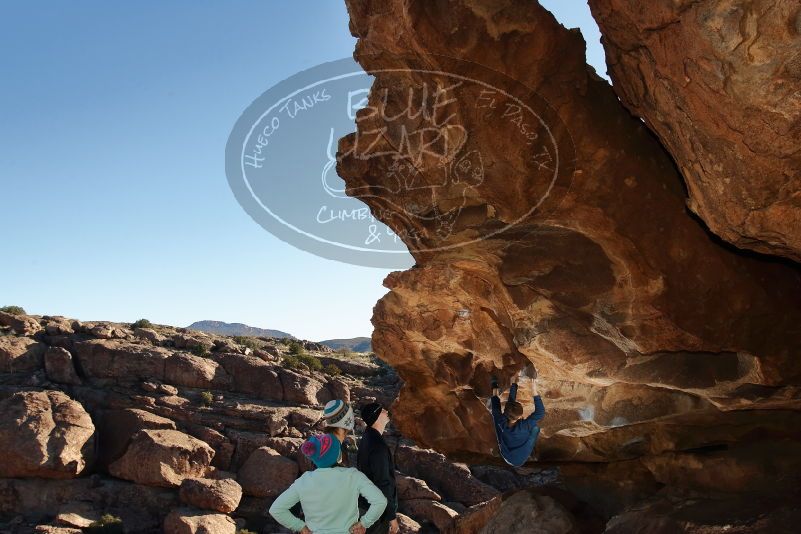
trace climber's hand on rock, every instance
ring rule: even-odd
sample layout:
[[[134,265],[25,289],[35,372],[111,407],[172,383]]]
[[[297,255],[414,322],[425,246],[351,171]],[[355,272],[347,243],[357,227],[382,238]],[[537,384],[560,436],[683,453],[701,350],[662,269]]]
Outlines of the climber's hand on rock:
[[[306,526],[304,526],[302,530],[301,529],[300,534],[313,534],[311,530]]]
[[[351,534],[365,534],[366,530],[364,526],[359,522],[358,522],[351,526],[349,530]]]
[[[392,519],[394,520],[390,521],[389,528],[389,534],[397,534],[399,530],[399,526],[398,521],[397,519]]]

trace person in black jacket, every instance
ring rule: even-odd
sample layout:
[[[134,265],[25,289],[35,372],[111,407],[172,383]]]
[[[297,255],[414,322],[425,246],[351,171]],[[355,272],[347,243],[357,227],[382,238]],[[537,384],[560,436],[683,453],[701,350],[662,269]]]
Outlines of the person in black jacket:
[[[395,477],[395,465],[389,448],[382,436],[384,430],[389,420],[389,412],[378,403],[374,402],[361,407],[361,416],[367,425],[359,445],[357,456],[357,466],[383,493],[387,499],[387,505],[381,518],[367,530],[367,534],[396,534],[399,529],[397,517],[398,498]]]

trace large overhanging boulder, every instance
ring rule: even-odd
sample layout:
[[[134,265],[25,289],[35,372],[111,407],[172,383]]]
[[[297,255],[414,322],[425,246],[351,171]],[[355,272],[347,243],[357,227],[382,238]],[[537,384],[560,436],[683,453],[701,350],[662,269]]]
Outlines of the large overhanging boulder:
[[[354,58],[375,77],[367,108],[358,112],[356,133],[340,138],[337,171],[347,184],[347,194],[361,199],[406,242],[417,263],[411,270],[389,274],[383,284],[391,290],[373,308],[373,350],[395,367],[405,382],[392,417],[404,433],[453,457],[486,458],[495,441],[486,402],[491,374],[497,374],[504,385],[528,362],[536,364],[547,411],[538,448],[541,459],[613,460],[739,439],[761,425],[781,434],[795,432],[786,423],[799,408],[801,328],[801,286],[796,268],[744,254],[714,238],[687,210],[683,179],[657,138],[621,104],[610,86],[585,64],[582,34],[564,28],[536,2],[493,1],[347,0],[352,33],[359,38]],[[529,109],[519,121],[507,104]],[[481,82],[456,83],[443,71]],[[424,100],[431,113],[416,113]],[[529,403],[530,391],[523,386],[521,398]]]
[[[673,156],[687,183],[690,207],[718,235],[737,246],[801,260],[801,9],[797,0],[738,0],[649,2],[647,9],[641,0],[589,0],[592,11],[601,28],[610,73],[617,93],[630,111],[644,118]]]

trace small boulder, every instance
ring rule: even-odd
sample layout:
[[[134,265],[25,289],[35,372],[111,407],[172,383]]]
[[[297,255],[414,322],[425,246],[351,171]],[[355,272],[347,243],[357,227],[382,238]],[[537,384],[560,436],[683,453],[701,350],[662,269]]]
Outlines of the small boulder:
[[[190,508],[179,508],[170,512],[165,519],[163,527],[164,534],[236,534],[236,524],[232,518],[227,515],[201,511]]]
[[[403,475],[398,473],[396,476],[396,482],[398,498],[400,500],[425,499],[440,501],[442,497],[434,491],[430,489],[426,482],[423,480]]]
[[[214,342],[205,334],[201,332],[194,332],[193,334],[181,333],[177,333],[172,336],[172,340],[176,348],[191,350],[198,350],[209,353],[214,346]]]
[[[404,513],[416,519],[431,522],[440,532],[452,527],[459,514],[454,510],[439,502],[425,499],[413,499],[411,500],[400,501],[399,506]]]
[[[236,392],[255,395],[262,399],[279,401],[283,400],[283,387],[277,372],[277,368],[254,356],[231,353],[215,353],[215,359],[220,363],[231,378],[232,384],[231,389]]]
[[[89,332],[96,337],[103,339],[112,339],[120,336],[116,335],[114,326],[110,324],[106,323],[98,323],[100,324],[90,325],[89,328]]]
[[[298,475],[299,471],[297,463],[281,455],[276,451],[268,447],[261,447],[252,452],[238,472],[237,478],[242,487],[243,491],[246,495],[257,497],[276,497],[294,482]]]
[[[72,320],[59,316],[44,316],[43,319],[45,332],[50,336],[69,335],[74,333],[73,324]]]
[[[432,450],[427,450],[414,446],[400,445],[396,450],[395,461],[399,470],[411,476],[425,479],[428,484],[440,494],[451,500],[457,501],[469,506],[484,502],[500,494],[498,490],[474,477],[466,465],[448,462],[444,455]]]
[[[17,315],[0,311],[0,326],[7,326],[16,334],[24,336],[32,336],[43,330],[39,321],[34,317],[23,314]]]
[[[398,534],[418,534],[422,529],[421,525],[418,522],[404,514],[400,513],[396,513],[396,518],[397,518],[399,527]]]
[[[71,353],[66,349],[59,347],[49,347],[44,355],[44,361],[45,369],[48,379],[57,383],[73,385],[80,385],[82,382],[76,371]]]
[[[59,526],[78,528],[83,528],[87,527],[92,523],[100,519],[101,515],[91,502],[71,501],[61,506],[58,510],[54,522]]]
[[[186,353],[175,353],[168,358],[165,365],[165,380],[171,384],[187,387],[208,389],[218,386],[222,388],[229,386],[231,381],[224,369],[215,361],[207,358]]]
[[[315,469],[314,464],[302,453],[301,449],[302,443],[306,440],[301,437],[283,436],[281,437],[267,438],[265,445],[273,449],[286,458],[294,458],[299,467],[301,473]]]
[[[0,336],[0,372],[6,373],[29,372],[41,369],[44,364],[44,355],[48,346],[44,344],[27,337],[7,336]]]
[[[343,380],[339,378],[333,378],[328,381],[327,386],[333,398],[342,400],[345,402],[351,402],[351,395],[349,385]]]
[[[228,470],[231,466],[231,460],[235,449],[233,443],[224,435],[218,431],[205,426],[192,423],[186,423],[186,431],[190,434],[211,446],[216,451],[211,465],[219,469]]]
[[[160,334],[153,329],[149,328],[134,328],[134,336],[141,339],[148,341],[154,345],[159,345],[167,338]]]
[[[109,466],[109,471],[113,476],[145,485],[168,487],[178,487],[185,478],[198,478],[206,475],[215,451],[204,442],[177,430],[168,430],[141,430],[134,435],[124,455]]]
[[[346,359],[342,358],[321,356],[319,359],[323,365],[333,365],[339,368],[344,373],[350,375],[366,377],[373,376],[379,373],[381,367],[372,362],[355,359]]]
[[[231,478],[205,479],[186,478],[181,484],[179,494],[181,501],[189,505],[202,509],[226,513],[234,511],[238,506],[242,496],[242,486]]]
[[[239,344],[230,339],[219,339],[214,341],[214,352],[237,353],[247,355],[253,353],[253,349]]]
[[[109,410],[104,413],[98,425],[100,444],[99,462],[101,466],[106,466],[118,459],[125,453],[133,436],[138,432],[145,429],[152,430],[164,429],[175,430],[177,425],[171,420],[141,409],[127,408],[118,410]]]
[[[78,476],[85,468],[93,447],[95,428],[90,417],[81,404],[59,391],[25,391],[15,393],[0,402],[0,449],[0,478],[25,477],[52,478],[72,478]]]
[[[172,396],[177,396],[179,391],[177,387],[169,384],[160,384],[157,388],[157,392],[163,395]]]
[[[278,372],[283,390],[283,397],[285,402],[314,406],[324,404],[332,399],[331,393],[322,382],[318,380],[287,369],[280,369]]]

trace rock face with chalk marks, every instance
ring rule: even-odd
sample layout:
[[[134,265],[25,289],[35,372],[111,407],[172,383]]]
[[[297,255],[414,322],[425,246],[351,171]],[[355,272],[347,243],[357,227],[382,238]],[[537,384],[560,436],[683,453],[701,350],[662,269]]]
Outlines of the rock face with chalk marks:
[[[618,99],[612,87],[584,63],[585,44],[579,31],[566,29],[536,2],[462,0],[453,2],[348,0],[351,33],[358,38],[354,57],[375,79],[366,108],[358,112],[356,132],[340,139],[337,170],[350,195],[360,199],[407,244],[417,263],[411,270],[388,274],[383,284],[391,290],[375,304],[373,350],[396,369],[405,382],[392,414],[403,433],[456,459],[476,461],[490,457],[495,441],[486,405],[490,375],[497,374],[504,386],[529,361],[537,367],[546,410],[536,456],[541,461],[636,462],[652,483],[725,490],[741,488],[735,477],[699,480],[693,470],[714,461],[742,474],[781,456],[785,471],[799,473],[799,458],[790,445],[801,433],[801,279],[797,265],[745,253],[715,237],[688,209],[682,169],[684,153],[666,140],[667,149]],[[604,5],[622,4],[624,13],[607,10],[609,31],[618,31],[620,45],[647,58],[649,42],[615,22],[638,10],[634,2],[591,2],[597,15]],[[755,146],[759,157],[739,162],[738,179],[763,172],[766,161],[791,169],[794,161]],[[742,193],[721,192],[716,184],[726,165],[702,194],[744,210],[755,208]],[[705,155],[731,164],[738,158],[721,144],[704,146]],[[720,126],[708,115],[698,114],[698,137]],[[770,121],[766,108],[754,108],[736,120]],[[676,117],[659,108],[671,101],[658,99],[654,110],[642,104],[668,124]],[[615,78],[626,82],[631,61],[616,66]],[[785,229],[784,242],[801,239],[798,225]],[[530,412],[530,391],[524,382],[520,396]],[[756,250],[784,253],[790,248],[759,245]],[[700,206],[699,193],[692,185],[690,205]],[[742,452],[758,441],[755,458]],[[672,98],[682,98],[682,88],[672,87]]]

